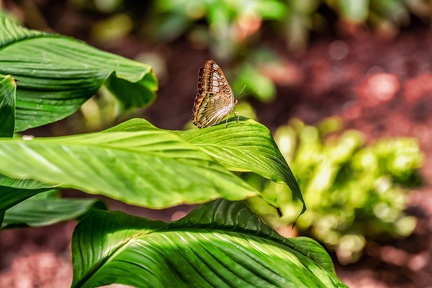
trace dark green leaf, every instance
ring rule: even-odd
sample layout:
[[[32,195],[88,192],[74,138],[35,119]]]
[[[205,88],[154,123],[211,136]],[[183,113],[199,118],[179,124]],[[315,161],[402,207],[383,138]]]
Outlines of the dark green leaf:
[[[74,276],[72,287],[93,287],[115,283],[120,283],[137,287],[346,287],[329,268],[332,264],[328,256],[320,257],[325,254],[324,249],[317,244],[311,245],[313,240],[302,238],[292,241],[281,236],[263,222],[242,202],[229,202],[221,199],[203,205],[184,218],[171,224],[143,219],[118,212],[93,211],[75,229],[72,242]]]
[[[21,202],[39,193],[44,192],[45,192],[51,189],[47,188],[33,189],[23,189],[1,186],[0,187],[0,213],[4,212],[8,209]]]
[[[157,81],[149,66],[115,55],[100,51],[72,38],[25,29],[5,18],[0,17],[0,74],[9,75],[18,80],[17,93],[15,131],[19,131],[53,122],[68,116],[74,112],[102,86],[106,80],[111,77],[108,87],[123,104],[124,108],[148,106],[154,99],[157,86]],[[133,95],[134,99],[123,96],[126,90],[128,95]],[[121,82],[122,92],[117,88]]]
[[[30,179],[18,179],[10,178],[6,176],[0,174],[0,213],[5,211],[11,207],[39,193],[47,191],[52,189],[54,185],[50,185]]]
[[[15,121],[15,113],[16,91],[16,84],[13,78],[9,76],[4,76],[0,75],[0,137],[12,137],[14,133]]]
[[[38,199],[37,197],[33,197],[18,204],[6,211],[2,227],[2,229],[15,227],[28,226],[34,227],[50,225],[63,221],[75,219],[81,216],[96,207],[99,209],[104,209],[105,207],[103,203],[96,199],[55,199],[51,198],[45,199]]]
[[[143,107],[147,106],[151,104],[155,98],[153,92],[157,90],[158,86],[157,80],[152,73],[147,73],[142,79],[135,83],[134,89],[130,89],[131,83],[126,80],[117,77],[113,74],[110,76],[105,84],[109,90],[121,100],[125,109],[133,107]]]

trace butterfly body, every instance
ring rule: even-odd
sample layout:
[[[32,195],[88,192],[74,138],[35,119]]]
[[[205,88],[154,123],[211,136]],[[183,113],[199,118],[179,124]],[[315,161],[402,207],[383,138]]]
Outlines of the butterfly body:
[[[197,127],[202,128],[212,126],[219,123],[234,110],[237,103],[237,101],[234,97],[232,90],[224,74],[218,65],[212,60],[208,60],[200,70],[198,80],[198,93],[196,96],[193,109],[193,122]]]

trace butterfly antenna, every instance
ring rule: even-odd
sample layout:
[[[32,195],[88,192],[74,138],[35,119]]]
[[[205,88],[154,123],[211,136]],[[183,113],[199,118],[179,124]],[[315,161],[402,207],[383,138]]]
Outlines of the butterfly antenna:
[[[241,95],[235,99],[238,99],[245,96],[249,95],[258,91],[259,90],[255,90],[250,92],[249,92],[243,95]],[[243,87],[242,92],[244,89]]]
[[[243,96],[241,96],[241,95],[244,90],[246,87],[246,86],[245,84],[239,94],[239,97],[237,99]]]
[[[245,96],[249,95],[258,91],[259,90],[255,90],[247,93],[243,95],[241,95],[244,90],[246,87],[246,86],[245,84],[240,92],[238,97],[235,98],[238,99]]]

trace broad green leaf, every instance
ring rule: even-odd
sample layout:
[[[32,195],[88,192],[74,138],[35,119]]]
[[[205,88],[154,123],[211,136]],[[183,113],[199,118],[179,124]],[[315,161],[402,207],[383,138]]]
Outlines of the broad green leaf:
[[[303,204],[303,208],[300,214],[304,212],[306,208],[300,189],[296,180],[284,158],[281,154],[268,129],[264,126],[255,121],[250,119],[245,122],[241,122],[241,126],[232,119],[225,129],[225,124],[221,124],[204,129],[197,129],[175,132],[182,138],[193,144],[203,151],[210,155],[229,170],[253,172],[273,181],[279,183],[285,183],[291,189],[294,199],[300,200]]]
[[[131,132],[126,129],[113,129],[103,132],[64,137],[38,138],[31,140],[12,139],[0,140],[0,173],[14,179],[31,179],[54,186],[74,188],[93,194],[101,194],[131,204],[153,208],[162,208],[185,203],[199,203],[222,197],[232,200],[246,199],[259,193],[238,177],[228,171],[199,149],[172,133],[155,127],[143,120],[144,125],[139,125],[140,130]]]
[[[300,200],[303,204],[303,208],[301,214],[306,210],[305,204],[297,182],[289,167],[274,141],[269,130],[264,126],[255,121],[250,119],[245,122],[236,123],[235,119],[231,119],[225,129],[225,123],[203,129],[195,129],[183,131],[173,131],[174,133],[203,151],[213,157],[216,161],[232,171],[253,172],[273,181],[279,183],[283,183],[289,186],[293,194],[293,198]],[[146,129],[158,129],[143,119],[132,119],[106,131],[138,131]],[[272,205],[273,199],[265,199]]]
[[[3,17],[0,17],[0,74],[9,75],[18,80],[16,106],[16,116],[15,131],[19,131],[53,122],[68,116],[77,110],[88,99],[108,80],[107,86],[123,104],[124,108],[148,106],[154,99],[157,88],[157,81],[151,70],[150,66],[129,60],[125,58],[98,50],[72,38],[26,29]],[[127,96],[123,91],[128,91]]]
[[[16,91],[16,83],[12,77],[0,75],[0,137],[12,137],[14,132],[15,122],[15,113]]]
[[[5,212],[4,220],[2,224],[2,229],[16,227],[28,226],[35,227],[51,225],[59,222],[78,218],[91,210],[95,208],[101,209],[105,209],[105,205],[100,201],[96,199],[59,199],[52,198],[40,199],[36,197],[32,197],[16,205]],[[35,196],[43,195],[47,193],[42,193]]]
[[[131,216],[121,212],[93,211],[83,221],[78,224],[74,232],[72,242],[73,265],[74,273],[72,287],[94,287],[116,283],[131,285],[135,287],[346,287],[333,272],[330,258],[325,254],[324,249],[310,239],[299,238],[294,241],[282,237],[254,214],[244,202],[230,202],[220,199],[203,205],[179,221],[167,223]]]

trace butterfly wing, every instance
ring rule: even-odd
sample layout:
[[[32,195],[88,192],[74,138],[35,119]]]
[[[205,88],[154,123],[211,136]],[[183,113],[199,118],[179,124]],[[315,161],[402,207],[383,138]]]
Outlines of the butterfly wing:
[[[206,127],[218,124],[224,118],[233,110],[237,102],[234,98],[231,87],[229,85],[224,74],[218,65],[212,60],[208,60],[200,70],[198,80],[198,93],[195,99],[193,110],[193,123],[200,128]]]
[[[234,108],[235,104],[230,101],[224,94],[218,93],[204,92],[201,103],[196,109],[196,113],[194,113],[194,117],[193,121],[199,128],[211,126],[215,125],[222,121]]]

